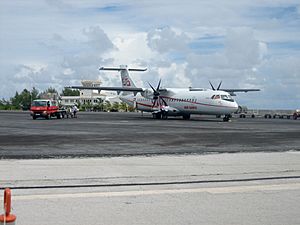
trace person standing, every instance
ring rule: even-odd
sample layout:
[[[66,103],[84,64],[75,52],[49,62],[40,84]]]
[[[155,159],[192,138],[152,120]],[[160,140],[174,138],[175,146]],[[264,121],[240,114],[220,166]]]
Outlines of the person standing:
[[[77,118],[76,112],[77,114],[78,110],[78,109],[76,105],[73,105],[72,110],[74,118]]]

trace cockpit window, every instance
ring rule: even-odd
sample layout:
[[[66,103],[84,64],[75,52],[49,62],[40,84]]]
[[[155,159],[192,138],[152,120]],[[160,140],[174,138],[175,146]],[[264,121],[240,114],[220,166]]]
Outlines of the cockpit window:
[[[229,95],[221,95],[222,100],[233,102],[234,102],[233,98]]]
[[[210,98],[213,99],[220,99],[220,95],[214,95]]]

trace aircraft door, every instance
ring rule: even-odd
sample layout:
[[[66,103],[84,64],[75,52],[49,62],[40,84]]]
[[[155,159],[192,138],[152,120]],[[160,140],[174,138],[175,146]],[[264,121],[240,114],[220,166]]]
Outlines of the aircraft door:
[[[137,102],[135,97],[133,100],[133,108],[136,109],[137,109]]]

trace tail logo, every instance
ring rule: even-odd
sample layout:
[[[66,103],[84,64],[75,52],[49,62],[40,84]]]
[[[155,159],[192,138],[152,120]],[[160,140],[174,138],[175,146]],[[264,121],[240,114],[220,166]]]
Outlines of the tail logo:
[[[129,86],[130,88],[131,84],[130,80],[126,77],[122,79],[122,82],[123,86]]]

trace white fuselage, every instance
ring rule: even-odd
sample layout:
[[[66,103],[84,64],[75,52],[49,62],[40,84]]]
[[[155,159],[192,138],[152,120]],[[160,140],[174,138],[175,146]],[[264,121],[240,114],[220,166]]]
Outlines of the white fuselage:
[[[160,97],[164,99],[168,106],[168,115],[173,115],[196,114],[219,115],[229,115],[234,112],[238,111],[238,105],[230,96],[230,94],[224,91],[216,91],[207,89],[192,91],[190,89],[178,88],[168,89],[168,92],[161,92]],[[158,106],[153,106],[153,95],[149,94],[148,96],[145,91],[145,93],[134,95],[133,94],[120,96],[120,99],[124,102],[137,109],[142,111],[153,112],[158,111]]]

